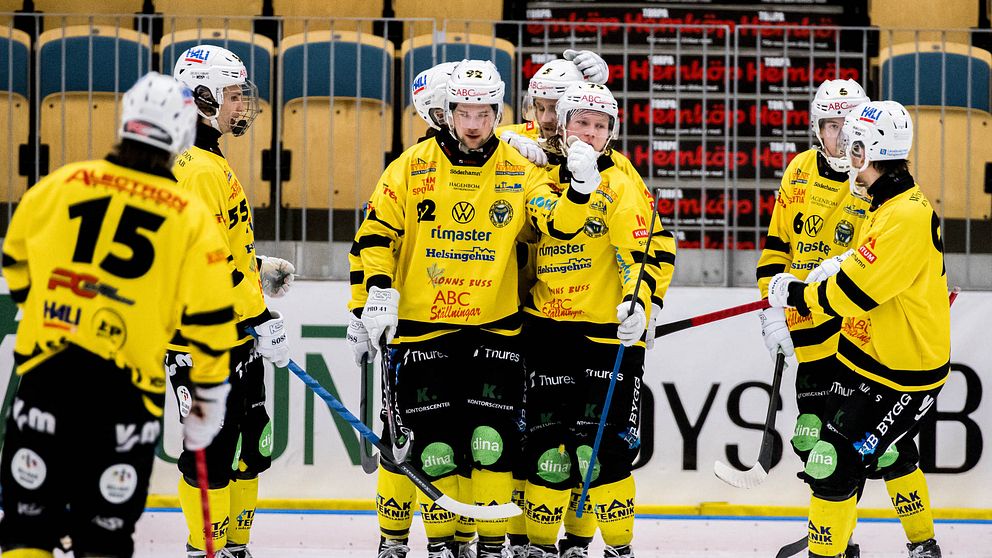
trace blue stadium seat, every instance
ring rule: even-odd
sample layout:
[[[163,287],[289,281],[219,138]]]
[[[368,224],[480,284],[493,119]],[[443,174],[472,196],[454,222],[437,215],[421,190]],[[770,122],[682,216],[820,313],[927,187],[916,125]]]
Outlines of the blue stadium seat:
[[[990,112],[990,68],[992,64],[992,54],[985,50],[956,43],[928,42],[897,44],[880,50],[880,91],[882,98],[894,100],[906,105],[963,107]],[[954,86],[941,87],[945,82]],[[968,84],[970,75],[970,102]]]

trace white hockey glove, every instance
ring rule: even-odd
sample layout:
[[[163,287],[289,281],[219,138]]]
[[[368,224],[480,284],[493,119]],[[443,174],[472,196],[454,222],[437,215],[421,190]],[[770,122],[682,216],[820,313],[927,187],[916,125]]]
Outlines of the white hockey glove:
[[[810,272],[805,281],[807,284],[821,282],[826,280],[839,272],[841,265],[845,259],[855,252],[852,248],[842,254],[825,259],[814,269]]]
[[[645,333],[645,329],[647,321],[643,307],[637,303],[634,304],[634,312],[629,314],[630,308],[630,301],[624,301],[617,306],[617,317],[620,322],[618,329],[617,335],[623,345],[628,347],[634,345],[641,337]]]
[[[376,356],[376,349],[371,345],[369,334],[362,320],[351,314],[346,337],[348,345],[353,352],[355,363],[360,366],[362,365],[362,359],[367,355],[370,361]]]
[[[571,188],[582,194],[592,194],[601,183],[601,176],[597,164],[599,154],[588,144],[574,137],[570,139],[568,150],[567,166],[572,175]]]
[[[595,83],[601,85],[605,84],[609,77],[609,69],[607,64],[604,59],[594,52],[586,50],[577,51],[577,50],[568,49],[563,52],[563,57],[567,60],[572,61],[584,76],[588,82]]]
[[[800,281],[795,276],[790,273],[779,273],[774,276],[769,283],[768,292],[768,301],[771,306],[781,308],[789,306],[788,302],[789,284]]]
[[[661,307],[654,303],[652,303],[652,308],[650,317],[648,323],[645,341],[647,350],[652,350],[655,343],[655,334],[658,318],[661,312]]]
[[[535,140],[508,130],[501,134],[500,139],[508,144],[519,152],[531,162],[537,166],[544,167],[548,161],[546,153]]]
[[[256,343],[256,349],[258,353],[278,367],[286,367],[290,361],[288,340],[286,335],[284,323],[281,313],[270,310],[271,319],[258,325],[254,329],[257,336]]]
[[[759,317],[761,324],[761,330],[767,350],[768,349],[773,360],[775,360],[778,352],[780,351],[786,356],[794,356],[794,345],[787,325],[785,313],[783,308],[770,308],[760,312]]]
[[[367,301],[363,311],[361,320],[367,329],[371,344],[377,348],[384,337],[386,344],[391,343],[395,335],[398,323],[398,306],[401,294],[395,289],[390,288],[382,289],[374,286],[369,289]]]
[[[230,384],[226,383],[211,387],[196,387],[193,403],[189,413],[183,421],[183,428],[184,442],[186,449],[193,451],[201,450],[209,446],[222,427],[226,408],[226,399],[230,390]]]
[[[278,298],[287,294],[294,280],[295,267],[289,261],[274,257],[259,256],[260,264],[259,272],[262,285],[263,293],[267,296]]]

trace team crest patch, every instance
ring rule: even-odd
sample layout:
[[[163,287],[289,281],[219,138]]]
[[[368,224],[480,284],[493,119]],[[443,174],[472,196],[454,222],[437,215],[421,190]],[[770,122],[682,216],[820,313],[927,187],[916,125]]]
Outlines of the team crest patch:
[[[511,205],[505,200],[498,200],[492,204],[489,210],[489,216],[492,224],[497,228],[501,228],[507,225],[512,221],[513,215],[513,210]]]
[[[592,238],[596,238],[602,236],[608,232],[608,227],[603,219],[599,217],[588,217],[583,229],[586,235]]]
[[[854,230],[853,224],[846,220],[842,220],[836,225],[835,230],[834,239],[835,243],[845,247],[849,246],[850,243],[853,238]]]

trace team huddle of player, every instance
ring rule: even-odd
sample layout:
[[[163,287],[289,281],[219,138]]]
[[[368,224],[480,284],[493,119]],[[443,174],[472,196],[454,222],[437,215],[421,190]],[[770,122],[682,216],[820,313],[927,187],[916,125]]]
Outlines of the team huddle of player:
[[[418,501],[431,557],[585,557],[598,529],[608,558],[632,558],[635,482],[630,470],[639,447],[640,393],[644,363],[674,270],[676,242],[654,213],[656,200],[628,159],[610,146],[619,137],[619,112],[601,56],[568,49],[530,79],[524,123],[499,128],[506,88],[492,61],[472,60],[442,64],[423,72],[413,83],[413,103],[429,127],[427,136],[389,164],[376,186],[349,254],[351,290],[348,342],[357,362],[386,356],[386,406],[402,419],[408,460],[447,496],[484,506],[516,502],[525,514],[509,521],[462,518],[430,501],[387,458],[380,461],[376,499],[381,533],[378,558],[405,557],[414,504]],[[255,255],[251,206],[217,143],[222,134],[242,135],[252,122],[257,95],[240,60],[224,48],[202,45],[184,52],[170,77],[149,73],[125,94],[117,149],[105,159],[70,164],[52,173],[24,194],[3,245],[3,273],[22,314],[15,350],[20,382],[7,424],[0,474],[6,514],[0,524],[0,548],[14,558],[48,557],[67,533],[77,556],[132,556],[134,525],[144,507],[169,375],[185,422],[179,498],[190,529],[186,555],[246,557],[261,471],[268,469],[272,445],[260,357],[284,367],[289,361],[283,318],[263,298],[286,295],[296,270],[285,260]],[[792,443],[811,491],[808,541],[810,556],[858,556],[853,539],[857,499],[867,478],[884,478],[909,542],[910,557],[939,557],[927,491],[912,436],[948,376],[949,308],[938,217],[908,171],[913,121],[898,102],[870,102],[857,82],[833,79],[820,85],[810,111],[817,147],[797,156],[786,171],[757,271],[758,285],[772,307],[761,313],[762,335],[771,355],[796,356],[799,414]],[[91,175],[120,177],[168,196],[139,196],[113,187],[114,180],[81,180]],[[587,504],[579,511],[579,489],[589,477]],[[196,469],[198,451],[208,464],[205,475]]]

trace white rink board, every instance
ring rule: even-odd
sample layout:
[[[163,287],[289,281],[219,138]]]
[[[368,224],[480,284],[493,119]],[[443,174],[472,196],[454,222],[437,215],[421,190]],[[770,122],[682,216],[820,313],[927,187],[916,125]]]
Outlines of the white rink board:
[[[714,459],[729,462],[728,447],[737,446],[744,464],[754,464],[760,437],[760,426],[749,429],[734,424],[733,415],[759,426],[764,419],[773,364],[762,343],[757,316],[752,313],[680,332],[659,340],[648,359],[644,382],[654,398],[653,414],[642,419],[654,436],[642,444],[642,452],[653,446],[649,460],[636,471],[639,505],[694,505],[706,502],[729,502],[738,504],[806,506],[809,492],[795,476],[801,465],[788,447],[795,414],[793,362],[783,382],[784,409],[778,414],[777,429],[786,447],[782,459],[762,486],[748,491],[728,487],[711,473]],[[273,499],[373,499],[376,476],[364,474],[348,455],[342,435],[350,436],[353,448],[357,442],[357,432],[337,427],[324,403],[312,395],[312,421],[307,421],[306,387],[287,370],[274,375],[270,367],[267,372],[270,413],[274,417],[276,457],[271,470],[264,474],[259,497]],[[938,400],[938,411],[958,414],[973,422],[973,439],[968,442],[961,421],[941,421],[936,428],[935,466],[946,469],[961,468],[970,450],[975,464],[965,473],[928,473],[934,508],[992,508],[992,498],[987,490],[973,488],[992,485],[992,459],[979,448],[992,448],[992,407],[977,398],[982,387],[972,385],[972,412],[961,414],[966,402],[965,373],[954,372]],[[345,326],[348,285],[344,282],[297,282],[288,296],[269,303],[285,315],[294,360],[313,373],[322,361],[345,405],[358,414],[359,374],[343,338],[301,338],[305,326]],[[967,366],[981,385],[992,379],[992,350],[986,325],[992,314],[992,292],[963,292],[952,310],[952,363]],[[660,321],[667,322],[750,302],[758,297],[756,289],[674,288],[669,291]],[[176,494],[176,466],[158,458],[151,486],[152,494]],[[165,423],[164,453],[176,457],[180,444],[174,399],[169,398]],[[5,391],[12,364],[13,336],[7,335],[0,348],[0,388]],[[862,507],[889,508],[882,483],[870,483]],[[683,414],[698,433],[693,445],[691,431],[682,436],[675,416]],[[766,384],[745,389],[739,397],[731,398],[733,390],[750,382]],[[713,399],[702,423],[700,417],[710,393]]]

